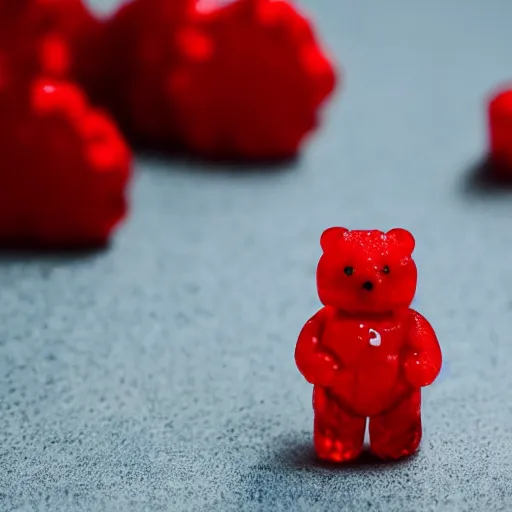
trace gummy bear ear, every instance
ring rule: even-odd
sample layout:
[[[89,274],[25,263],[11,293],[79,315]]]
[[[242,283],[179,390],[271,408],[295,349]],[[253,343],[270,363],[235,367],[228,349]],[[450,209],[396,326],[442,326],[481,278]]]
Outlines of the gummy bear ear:
[[[322,234],[320,239],[320,243],[321,247],[324,252],[334,245],[348,229],[340,227],[332,227],[325,230]]]
[[[386,233],[386,238],[398,245],[402,247],[408,254],[412,254],[415,247],[415,240],[412,234],[408,231],[404,229],[400,228],[396,228],[391,230]]]

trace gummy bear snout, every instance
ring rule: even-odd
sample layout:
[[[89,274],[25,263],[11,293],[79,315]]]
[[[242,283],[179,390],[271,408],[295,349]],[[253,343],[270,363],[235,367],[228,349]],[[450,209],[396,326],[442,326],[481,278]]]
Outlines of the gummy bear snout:
[[[372,291],[374,287],[374,285],[372,281],[366,280],[368,281],[364,281],[362,285],[362,288],[367,291]]]

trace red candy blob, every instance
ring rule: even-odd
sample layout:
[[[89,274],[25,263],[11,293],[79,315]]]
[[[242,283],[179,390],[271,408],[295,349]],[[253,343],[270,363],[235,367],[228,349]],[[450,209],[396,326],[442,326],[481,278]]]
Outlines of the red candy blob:
[[[181,27],[197,14],[195,0],[135,0],[121,6],[111,19],[107,20],[102,50],[103,54],[100,65],[103,70],[103,79],[101,87],[89,91],[93,99],[109,108],[125,131],[133,138],[144,143],[163,145],[174,147],[176,145],[178,128],[173,103],[169,90],[169,77],[171,72],[177,65],[179,54],[177,33]]]
[[[74,85],[48,80],[38,80],[29,85],[12,90],[5,88],[0,91],[0,162],[0,244],[5,246],[22,245],[53,247],[98,246],[107,242],[114,228],[126,214],[126,190],[130,173],[130,152],[111,120],[104,114],[91,108],[80,89]]]
[[[181,65],[170,73],[168,82],[185,146],[197,153],[212,156],[258,159],[286,158],[296,154],[305,136],[317,126],[319,107],[335,88],[335,73],[331,64],[317,43],[310,23],[285,1],[256,0],[239,0],[228,5],[206,13],[196,24],[182,28],[178,36],[181,53]]]
[[[110,110],[123,130],[132,140],[173,150],[185,150],[207,157],[254,159],[278,159],[295,156],[306,136],[317,126],[320,107],[333,91],[336,81],[334,68],[320,47],[309,21],[284,0],[238,0],[228,5],[204,9],[205,2],[194,0],[134,0],[121,6],[113,16],[104,22],[94,17],[80,0],[0,0],[0,83],[11,83],[13,89],[39,77],[76,81],[86,90],[93,104],[99,104]]]
[[[0,0],[0,182],[0,244],[5,246],[86,247],[106,244],[115,227],[125,215],[127,206],[125,194],[130,173],[131,154],[110,118],[90,106],[80,88],[62,80],[75,79],[92,84],[98,77],[97,46],[102,29],[101,23],[92,16],[80,0]]]
[[[101,24],[87,9],[81,0],[0,0],[0,63],[3,81],[17,81],[22,82],[41,75],[56,78],[67,78],[74,77],[86,82],[93,80],[93,75],[97,74],[96,65]]]
[[[432,383],[440,372],[442,356],[435,333],[426,319],[409,307],[415,294],[418,272],[411,256],[415,245],[414,237],[407,230],[395,229],[385,233],[378,231],[350,231],[343,228],[329,228],[321,237],[322,254],[317,269],[317,284],[319,297],[324,307],[306,323],[299,336],[295,353],[296,364],[308,382],[314,385],[313,404],[315,414],[314,429],[314,444],[319,458],[340,463],[356,458],[362,451],[367,418],[372,452],[381,459],[395,459],[412,454],[420,443],[422,432],[420,405],[421,388]]]
[[[489,122],[490,156],[493,166],[493,171],[499,176],[512,178],[512,88],[508,90],[503,90],[493,96],[490,102],[488,112]]]
[[[132,139],[173,149],[185,149],[202,156],[250,159],[282,158],[295,155],[304,138],[317,124],[318,109],[335,87],[335,74],[331,64],[318,45],[309,22],[286,2],[265,0],[238,0],[229,5],[205,10],[194,0],[134,0],[122,7],[106,24],[103,63],[104,75],[103,88],[89,91],[94,100],[108,107]]]

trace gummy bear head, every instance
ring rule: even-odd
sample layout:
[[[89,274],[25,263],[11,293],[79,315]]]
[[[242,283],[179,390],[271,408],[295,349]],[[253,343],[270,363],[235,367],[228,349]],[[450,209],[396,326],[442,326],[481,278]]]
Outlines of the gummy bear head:
[[[389,313],[409,306],[414,298],[417,281],[417,269],[412,257],[415,244],[412,234],[403,229],[394,229],[386,233],[375,230],[369,231],[355,230],[351,231],[340,227],[326,229],[321,237],[321,245],[323,252],[317,268],[317,287],[320,300],[326,306],[331,306],[349,313]]]

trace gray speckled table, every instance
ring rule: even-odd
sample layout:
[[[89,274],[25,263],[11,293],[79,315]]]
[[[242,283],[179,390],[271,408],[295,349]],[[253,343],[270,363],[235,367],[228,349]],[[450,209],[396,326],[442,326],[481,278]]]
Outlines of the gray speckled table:
[[[132,511],[317,510],[496,511],[512,509],[512,194],[479,188],[469,179],[470,169],[485,150],[484,96],[495,84],[512,75],[512,3],[508,0],[357,1],[309,0],[309,6],[326,41],[346,69],[345,88],[328,114],[325,126],[295,166],[271,171],[242,173],[222,168],[216,174],[200,167],[140,158],[133,190],[134,212],[109,251],[86,257],[1,256],[0,269],[0,511]],[[311,389],[294,367],[293,350],[299,328],[318,306],[314,279],[321,229],[337,223],[354,228],[404,226],[415,233],[420,280],[416,306],[435,325],[444,351],[445,367],[437,383],[424,392],[425,438],[418,456],[396,465],[378,465],[368,462],[339,469],[318,465],[311,455]]]

